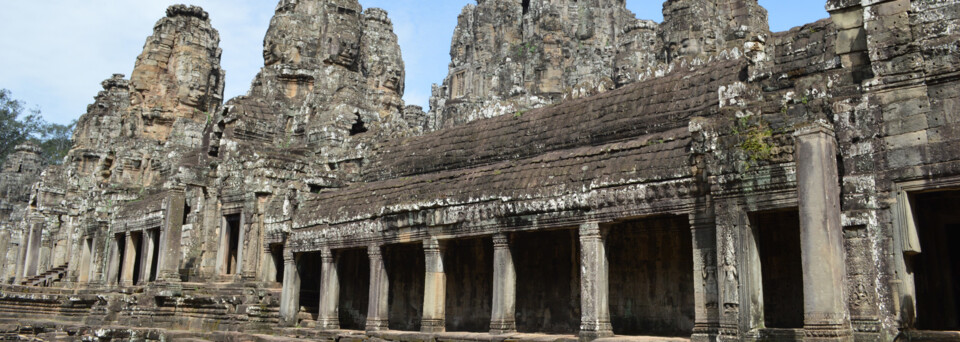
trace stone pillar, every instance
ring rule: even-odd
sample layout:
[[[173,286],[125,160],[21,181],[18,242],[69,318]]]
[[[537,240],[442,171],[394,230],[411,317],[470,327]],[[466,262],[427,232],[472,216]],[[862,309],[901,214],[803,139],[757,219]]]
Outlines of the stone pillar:
[[[230,245],[230,231],[227,220],[225,215],[221,214],[219,220],[220,224],[219,233],[219,239],[216,260],[216,265],[215,267],[217,275],[226,275],[230,273],[228,267],[228,261],[231,246]]]
[[[321,250],[322,259],[321,272],[320,299],[318,321],[317,325],[320,330],[335,330],[340,329],[338,309],[339,299],[339,279],[335,261],[332,251],[326,247]]]
[[[121,256],[119,251],[121,244],[125,244],[125,241],[121,241],[116,235],[111,240],[112,245],[110,249],[110,256],[108,268],[106,275],[107,279],[105,279],[104,284],[111,285],[116,285],[122,266],[120,263]]]
[[[370,260],[370,275],[369,302],[366,326],[366,331],[380,331],[389,329],[389,304],[388,300],[389,286],[389,281],[387,271],[384,264],[381,247],[377,245],[371,245],[368,249],[368,253]]]
[[[435,238],[427,238],[423,243],[425,254],[425,263],[426,267],[423,311],[423,315],[421,323],[421,331],[429,333],[441,332],[445,332],[445,301],[446,279],[444,271],[442,247],[441,243]]]
[[[41,233],[42,222],[31,222],[27,244],[24,266],[24,271],[23,278],[28,278],[37,275],[40,263]]]
[[[610,319],[608,299],[609,294],[608,273],[608,263],[601,229],[597,223],[586,223],[580,226],[581,282],[581,314],[580,341],[590,341],[598,338],[614,336]]]
[[[142,240],[140,254],[140,276],[137,280],[137,284],[145,284],[151,281],[150,276],[152,272],[153,259],[155,244],[158,238],[159,231],[150,229],[152,230],[144,230],[141,235]]]
[[[241,216],[241,221],[238,251],[238,266],[237,273],[240,279],[247,281],[256,281],[259,268],[260,259],[262,248],[262,221],[257,209],[259,201],[257,198],[253,199],[248,198],[245,202],[243,213]]]
[[[181,280],[179,269],[181,258],[181,251],[182,229],[185,214],[185,196],[184,192],[180,190],[171,191],[167,201],[167,205],[163,231],[163,241],[161,241],[161,247],[158,266],[158,282],[169,283],[179,283]]]
[[[494,273],[493,296],[492,311],[490,329],[490,334],[503,334],[516,332],[515,315],[516,285],[516,278],[515,269],[507,235],[502,232],[493,236],[494,252]]]
[[[299,310],[300,276],[298,268],[298,264],[292,251],[285,249],[283,253],[284,263],[284,273],[280,306],[280,325],[284,327],[291,327],[297,324],[297,317]]]
[[[16,262],[16,267],[14,275],[14,284],[19,284],[24,278],[25,271],[26,267],[26,256],[28,248],[29,231],[23,232],[23,230],[20,234],[19,245],[19,249]]]
[[[0,230],[0,264],[0,284],[4,281],[5,276],[9,271],[9,267],[15,265],[16,260],[8,260],[10,248],[11,233],[5,229]]]
[[[81,251],[77,269],[77,281],[82,284],[90,283],[90,278],[92,259],[92,241],[85,237],[81,240]]]
[[[693,268],[695,311],[695,320],[692,340],[696,342],[716,341],[719,333],[720,319],[717,268],[717,242],[716,225],[713,211],[709,208],[698,208],[697,212],[690,215],[690,221],[692,232],[694,270]]]
[[[130,286],[134,285],[134,272],[136,260],[136,245],[133,234],[130,231],[125,234],[125,245],[121,277],[120,286]]]
[[[846,287],[845,276],[845,259],[843,245],[843,235],[841,223],[839,178],[837,164],[837,148],[832,129],[824,124],[816,123],[795,132],[797,174],[801,235],[803,274],[805,341],[852,341],[852,331],[844,291]]]

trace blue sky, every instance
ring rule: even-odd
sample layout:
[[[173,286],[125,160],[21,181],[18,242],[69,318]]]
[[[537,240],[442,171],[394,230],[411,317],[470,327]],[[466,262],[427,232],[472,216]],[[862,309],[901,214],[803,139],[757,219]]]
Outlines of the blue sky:
[[[152,33],[153,24],[164,15],[166,7],[178,0],[35,0],[31,1],[5,1],[0,7],[0,45],[4,47],[0,57],[0,88],[6,88],[32,108],[39,108],[48,121],[66,123],[81,116],[100,89],[100,82],[114,73],[130,74],[147,36]],[[432,83],[441,83],[446,74],[449,61],[449,45],[458,15],[463,6],[476,0],[359,0],[364,7],[379,7],[388,11],[399,39],[407,71],[405,100],[410,104],[422,105],[426,109]],[[179,0],[183,2],[202,6],[210,13],[213,26],[221,32],[222,64],[227,73],[226,94],[227,99],[246,93],[252,80],[262,65],[262,41],[277,0]],[[828,17],[822,0],[759,0],[769,12],[771,30],[780,31]],[[627,5],[639,18],[662,21],[662,0],[627,0]]]

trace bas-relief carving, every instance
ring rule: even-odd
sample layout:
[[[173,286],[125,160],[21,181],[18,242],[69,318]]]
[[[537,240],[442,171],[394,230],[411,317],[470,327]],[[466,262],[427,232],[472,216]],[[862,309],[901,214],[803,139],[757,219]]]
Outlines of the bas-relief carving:
[[[531,1],[526,11],[518,3],[489,0],[465,8],[453,40],[451,78],[435,91],[430,113],[403,105],[404,67],[390,20],[382,9],[361,9],[356,1],[285,0],[280,2],[264,43],[264,68],[248,94],[223,106],[218,42],[205,11],[186,6],[172,7],[149,41],[132,79],[110,78],[77,128],[77,147],[63,165],[49,167],[29,196],[38,203],[8,217],[24,219],[26,210],[48,224],[38,237],[39,267],[73,259],[83,232],[66,233],[57,222],[103,222],[103,231],[141,224],[153,215],[123,219],[112,215],[166,189],[189,187],[195,191],[184,225],[183,265],[202,265],[182,276],[188,281],[209,282],[217,249],[215,236],[223,213],[245,211],[244,268],[256,269],[268,243],[284,242],[286,270],[298,267],[293,253],[417,241],[437,232],[451,239],[543,230],[660,214],[690,214],[705,185],[714,195],[748,203],[719,216],[715,246],[697,246],[692,273],[704,286],[694,290],[708,299],[696,316],[721,315],[721,337],[745,338],[739,308],[748,305],[741,278],[756,274],[743,263],[739,225],[723,221],[743,211],[796,205],[796,162],[790,134],[800,124],[817,120],[826,107],[861,106],[841,113],[837,131],[843,179],[874,179],[875,187],[894,178],[949,177],[955,158],[949,148],[931,147],[937,156],[897,157],[900,138],[870,140],[898,129],[887,121],[906,115],[896,97],[923,97],[926,109],[947,118],[952,95],[902,85],[893,71],[911,67],[877,51],[838,49],[837,26],[857,23],[822,21],[791,32],[767,33],[765,12],[753,1],[667,1],[663,24],[636,20],[620,2]],[[872,240],[849,248],[847,292],[856,332],[897,331],[887,305],[885,274],[877,269],[891,253]],[[957,16],[935,5],[912,4],[923,16],[897,11],[893,1],[871,4],[860,24],[872,20],[879,33],[863,30],[870,50],[884,45],[887,13],[898,28],[913,25],[931,65],[917,77],[950,71],[939,40],[954,40],[951,31]],[[156,297],[192,309],[203,306],[177,296],[200,294],[231,305],[258,309],[217,315],[218,322],[267,322],[279,303],[265,295],[222,299],[218,291],[182,288],[159,295],[106,292],[103,302],[92,299],[89,316],[126,326],[132,323],[105,303],[145,303]],[[163,62],[164,38],[203,40],[198,49],[183,49],[177,67],[191,72],[180,74],[152,66],[153,60]],[[831,327],[804,329],[807,337],[845,339],[849,333],[837,324],[844,315],[814,310],[805,318]],[[752,124],[772,126],[758,144],[774,148],[775,158],[747,158]],[[876,124],[887,131],[872,133],[851,119],[862,119],[869,107],[877,110]],[[549,124],[564,120],[578,123],[576,135]],[[874,214],[870,228],[882,236],[890,229]],[[715,82],[752,96],[734,96],[713,86]],[[474,144],[509,155],[505,160],[489,156]],[[840,2],[830,1],[830,10],[851,13]],[[870,148],[892,145],[889,158]],[[106,246],[111,234],[99,234],[95,245]],[[843,185],[850,198],[865,188]],[[129,309],[152,313],[155,307],[130,305]],[[371,327],[386,328],[386,317],[378,317]],[[849,86],[873,75],[869,87]],[[680,162],[670,170],[673,147]],[[863,248],[865,261],[849,257]],[[111,251],[96,251],[107,264]],[[402,150],[427,140],[420,150]],[[690,180],[699,173],[712,175],[706,179]],[[870,201],[842,203],[854,208]],[[101,279],[112,272],[101,265]],[[611,120],[624,120],[618,125],[602,126]],[[405,160],[413,153],[428,158]],[[469,181],[489,175],[482,184]]]

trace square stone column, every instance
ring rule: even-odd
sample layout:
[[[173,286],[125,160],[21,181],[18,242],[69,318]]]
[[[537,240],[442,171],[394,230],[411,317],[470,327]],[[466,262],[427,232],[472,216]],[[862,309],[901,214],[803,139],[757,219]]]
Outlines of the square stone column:
[[[317,327],[322,330],[335,330],[340,329],[338,308],[339,302],[339,279],[334,256],[331,248],[322,248],[321,253],[322,260],[321,271],[320,300]]]
[[[371,245],[368,249],[368,254],[370,261],[370,274],[369,303],[365,329],[368,331],[380,331],[389,329],[389,301],[388,303],[389,283],[388,275],[383,260],[381,246],[375,245]]]
[[[840,193],[837,163],[837,147],[832,128],[821,122],[800,129],[795,133],[796,143],[795,154],[796,158],[801,234],[804,301],[804,317],[805,341],[852,341],[853,337],[844,291],[846,287],[843,236],[841,222]]]
[[[38,273],[40,263],[42,231],[43,222],[40,220],[34,220],[30,223],[30,227],[26,246],[23,278],[25,279],[37,275]]]
[[[120,286],[131,286],[135,285],[134,272],[136,261],[136,252],[137,254],[135,238],[133,234],[128,231],[125,235],[125,242],[126,246],[124,252]]]
[[[609,304],[608,262],[605,250],[604,242],[600,227],[597,223],[586,223],[580,226],[581,280],[581,316],[580,341],[589,341],[599,338],[613,336],[612,326],[610,321]]]
[[[712,208],[698,208],[696,213],[689,214],[692,233],[694,270],[693,268],[695,315],[694,329],[691,341],[700,342],[716,341],[719,335],[720,319],[719,291],[717,274],[717,238],[715,218]]]
[[[421,323],[421,331],[429,333],[441,332],[445,332],[445,301],[446,279],[444,271],[442,245],[436,238],[429,238],[424,240],[423,244],[425,253],[425,282],[423,311],[423,315]]]
[[[516,288],[516,274],[507,234],[500,233],[493,236],[494,252],[494,277],[492,311],[490,329],[490,334],[504,334],[516,332],[515,316]]]
[[[144,230],[141,235],[142,243],[141,242],[140,261],[140,277],[136,280],[138,284],[145,284],[149,282],[152,271],[153,258],[155,245],[155,241],[159,238],[159,230]]]
[[[157,280],[164,283],[178,283],[181,281],[179,269],[181,258],[181,251],[182,229],[184,217],[188,213],[184,212],[185,206],[185,195],[183,191],[171,191],[170,197],[168,198],[163,230],[163,240],[161,241]]]
[[[299,300],[301,280],[296,259],[292,251],[285,249],[283,253],[284,263],[284,273],[281,296],[280,307],[280,325],[284,327],[291,327],[297,325],[297,315],[299,311]]]
[[[26,267],[26,256],[28,248],[29,231],[20,231],[19,249],[17,255],[15,272],[13,282],[15,284],[19,284],[24,278],[25,271]]]
[[[115,234],[110,240],[111,245],[110,248],[110,257],[108,267],[106,274],[106,278],[103,283],[112,286],[117,285],[119,276],[122,271],[120,249],[121,244],[125,244],[125,240],[121,240]]]

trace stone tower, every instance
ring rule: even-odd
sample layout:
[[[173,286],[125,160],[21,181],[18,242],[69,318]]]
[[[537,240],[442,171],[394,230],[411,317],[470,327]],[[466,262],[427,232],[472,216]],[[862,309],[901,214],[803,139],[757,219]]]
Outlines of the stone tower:
[[[585,1],[563,0],[487,0],[465,7],[459,18],[452,42],[450,72],[441,86],[434,86],[427,126],[431,129],[447,128],[479,119],[506,114],[519,114],[528,109],[537,108],[569,99],[582,98],[636,82],[642,74],[682,56],[710,55],[720,50],[742,46],[742,41],[768,32],[766,11],[754,0],[713,0],[709,1],[669,0],[663,6],[664,20],[662,24],[638,19],[627,9],[624,0],[595,0]]]
[[[208,13],[196,6],[175,5],[168,8],[167,15],[155,25],[154,34],[147,39],[143,52],[138,58],[130,82],[132,89],[130,116],[126,118],[126,125],[130,135],[166,141],[176,120],[181,118],[202,122],[222,103],[225,73],[220,66],[219,33],[211,26]]]

